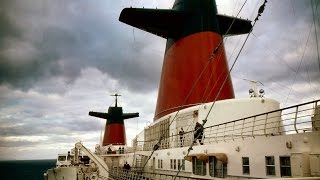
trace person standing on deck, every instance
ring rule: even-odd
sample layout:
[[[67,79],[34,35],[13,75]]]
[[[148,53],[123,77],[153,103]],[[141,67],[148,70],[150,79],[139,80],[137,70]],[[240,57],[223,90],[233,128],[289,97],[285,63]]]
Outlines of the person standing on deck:
[[[181,130],[179,132],[180,141],[181,145],[180,143],[181,147],[183,147],[184,141],[184,131],[182,127],[181,126]]]
[[[195,144],[198,138],[200,145],[203,145],[202,139],[203,137],[203,131],[204,129],[202,125],[198,122],[196,122],[196,124],[194,134],[194,142]]]

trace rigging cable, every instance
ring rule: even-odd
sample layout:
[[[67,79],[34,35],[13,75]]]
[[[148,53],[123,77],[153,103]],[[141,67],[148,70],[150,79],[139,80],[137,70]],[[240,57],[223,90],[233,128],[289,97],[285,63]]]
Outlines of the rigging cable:
[[[297,74],[298,73],[295,69],[294,72],[295,73],[299,76],[299,77],[307,79],[306,80],[306,82],[308,82],[311,88],[312,86],[312,85],[309,74],[309,70],[305,62],[303,62],[305,66],[306,73],[306,77],[302,76],[305,74]],[[303,43],[302,35],[298,33],[298,39],[300,42],[301,43],[297,43],[297,48],[295,49],[299,49],[299,45]],[[297,19],[294,7],[293,3],[291,0],[292,11],[294,18]],[[311,4],[312,11],[313,11],[312,0],[309,1],[311,1],[310,5]],[[295,82],[297,78],[295,78],[294,82]],[[301,52],[304,53],[304,50]],[[312,99],[315,99],[313,96]],[[300,63],[299,66],[301,66]],[[301,67],[297,68],[300,69],[300,68]],[[290,90],[289,93],[291,93]],[[287,102],[287,101],[288,100],[284,101]],[[311,28],[310,31],[312,28],[311,26]],[[319,66],[320,68],[320,63]]]
[[[275,93],[276,93],[281,96],[283,95],[281,93],[277,91],[272,88],[267,88],[269,87],[264,86],[264,88],[268,89],[274,92]],[[235,78],[246,81],[251,81],[249,80],[239,76],[233,75],[231,76],[234,78]],[[281,87],[288,89],[290,89],[290,88],[286,86],[275,82],[273,79],[270,80],[274,81],[273,83],[274,83]],[[292,101],[296,101],[294,99],[290,99]],[[293,90],[293,91],[297,93],[297,92]]]
[[[217,83],[222,76],[225,71],[221,72],[218,78],[213,86],[209,92],[206,98],[204,99],[205,96],[208,88],[209,88],[210,83],[214,73],[213,73],[214,71],[213,70],[210,76],[209,80],[206,86],[205,90],[203,94],[203,97],[201,98],[201,102],[206,102],[207,100],[210,96],[210,95],[215,88],[217,84]],[[235,17],[237,18],[247,2],[247,0],[246,0],[241,7],[238,12],[236,16]],[[234,18],[232,22],[226,32],[227,35],[228,33],[232,27],[236,19]],[[221,62],[220,60],[222,55],[224,54],[220,53],[218,58],[217,59],[218,62],[217,61],[217,66],[215,67],[218,67],[218,63]],[[221,39],[221,42],[219,43],[223,43],[223,39],[225,39],[224,43],[226,43],[228,39],[224,37],[225,38]],[[239,40],[238,42],[240,42]]]
[[[219,90],[215,99],[210,107],[210,108],[205,118],[202,123],[202,127],[206,124],[208,117],[215,104],[217,98],[218,98],[222,91],[222,89],[231,73],[244,47],[251,33],[253,28],[261,15],[264,11],[267,0],[264,0],[264,2],[260,7],[258,11],[258,13],[255,19],[251,29],[248,34],[244,42],[239,51],[237,56],[230,69],[222,85]],[[191,151],[192,150],[193,150],[194,141],[200,137],[201,133],[198,134],[198,135],[191,144],[188,149],[186,156],[188,156]],[[182,166],[180,166],[178,171],[173,180],[175,180],[179,173],[180,173],[181,169]]]
[[[221,73],[218,78],[216,82],[212,88],[211,89],[204,101],[204,102],[208,100],[207,99],[211,96],[210,95],[215,88],[217,84],[217,83],[222,76],[222,73]],[[240,42],[240,38],[238,42],[237,43],[237,44],[233,50],[232,54],[231,54],[229,58],[230,60],[236,48]],[[236,17],[239,15],[243,7],[245,5],[243,5],[238,13]],[[257,3],[254,9],[256,9],[258,7],[259,1],[257,1]],[[250,16],[253,17],[254,15],[254,10]],[[226,39],[225,42],[226,43],[228,39],[227,38],[227,37],[224,38]],[[245,0],[244,4],[247,2]]]
[[[184,106],[194,89],[207,68],[214,58],[217,53],[223,42],[223,37],[220,42],[216,48],[213,51],[210,57],[209,56],[209,60],[202,71],[201,72],[196,80],[193,84],[189,92],[185,98],[182,104],[182,106]],[[144,164],[143,169],[144,169],[146,165],[154,153],[154,152],[160,148],[162,139],[163,139],[167,131],[170,131],[169,126],[173,123],[177,116],[180,111],[179,109],[173,118],[170,122],[168,128],[160,137],[158,141],[153,147],[153,149],[150,156],[149,156],[147,160]],[[230,25],[226,33],[227,34],[230,30],[235,21],[235,18]],[[246,0],[243,5],[239,11],[238,16],[239,14],[247,1],[248,0]],[[224,82],[222,86],[223,86],[225,82]],[[162,113],[161,111],[160,113]],[[227,76],[228,78],[228,75]]]
[[[276,57],[278,57],[275,59],[279,60],[277,59],[284,59],[280,57],[277,53],[278,52],[276,52],[270,48],[265,44],[265,46],[263,42],[259,42],[263,45],[263,47],[271,52],[271,54],[272,54]],[[278,61],[280,62],[288,67],[291,71],[296,72],[296,70],[292,67],[284,60],[282,61]],[[253,33],[252,32],[253,37],[257,38],[256,39],[261,41],[261,40],[258,36]]]
[[[208,63],[206,64],[204,68],[201,72],[196,80],[193,84],[193,85],[188,94],[185,98],[182,104],[182,106],[185,105],[185,104],[187,100],[190,96],[192,92],[195,87],[195,86],[198,82],[202,76],[212,60],[214,59],[215,55],[217,52],[222,43],[222,40],[214,50],[212,54],[209,59]],[[173,123],[177,116],[180,111],[181,110],[178,110],[173,118],[170,122],[168,128],[160,137],[157,143],[154,145],[153,150],[151,154],[145,163],[143,167],[143,169],[144,169],[146,165],[152,156],[155,151],[158,150],[161,144],[161,142],[165,135],[167,131],[170,131],[169,126]],[[160,113],[162,113],[161,111]]]
[[[305,54],[306,48],[307,50],[307,45],[309,41],[310,36],[312,28],[312,26],[311,24],[310,30],[308,34],[307,40],[305,44],[305,46],[303,50],[303,51],[298,67],[296,71],[295,77],[292,83],[292,85],[286,99],[284,107],[285,106],[286,106],[288,99],[292,91],[294,85],[297,79],[298,74],[303,60]]]
[[[315,19],[315,15],[313,5],[313,0],[309,0],[311,1],[311,5],[313,17],[313,19],[315,30],[316,45],[318,59],[319,69],[320,72],[320,63],[319,50],[318,43],[317,34],[317,30],[316,26],[317,26]],[[317,9],[317,7],[318,3],[315,8]]]
[[[267,45],[262,42],[261,39],[252,32],[253,37],[254,37],[259,41],[261,41],[260,43],[264,46],[263,47],[271,53],[271,55],[275,56],[277,61],[275,61],[287,66],[292,72],[296,73],[296,70],[292,67],[281,57],[273,50],[267,46]],[[278,82],[271,77],[267,80],[270,80],[273,84],[277,84],[279,87],[289,89],[290,91],[290,87],[287,86]],[[280,95],[281,95],[280,92],[276,92],[276,91],[269,88],[270,89]],[[297,94],[299,94],[299,92],[294,90],[291,90]],[[300,95],[300,97],[306,97],[306,95]],[[299,74],[297,75],[301,78],[304,78]],[[291,99],[290,100],[294,101],[298,103],[298,101]],[[315,99],[309,95],[309,97],[313,99]],[[311,87],[310,79],[309,82],[309,83]],[[257,73],[256,70],[255,72]],[[282,97],[284,97],[283,95]]]

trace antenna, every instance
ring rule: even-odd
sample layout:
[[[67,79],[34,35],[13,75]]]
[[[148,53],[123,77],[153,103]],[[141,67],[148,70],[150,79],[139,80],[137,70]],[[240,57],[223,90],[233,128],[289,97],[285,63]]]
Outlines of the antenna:
[[[257,84],[260,84],[264,86],[264,84],[263,83],[259,81],[251,80],[243,78],[239,78],[246,81],[247,81],[251,83],[251,88],[249,89],[249,93],[250,97],[258,97]],[[261,89],[259,91],[260,95],[258,96],[261,97],[264,95],[264,91],[265,90]]]
[[[115,96],[115,107],[117,107],[117,101],[119,96],[120,96],[122,95],[116,93],[113,95],[110,96]]]

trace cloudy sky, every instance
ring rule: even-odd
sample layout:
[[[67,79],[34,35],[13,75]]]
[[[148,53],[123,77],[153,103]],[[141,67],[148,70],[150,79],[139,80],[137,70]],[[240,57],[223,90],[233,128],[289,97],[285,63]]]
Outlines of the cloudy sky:
[[[100,135],[105,121],[88,116],[89,110],[104,111],[113,103],[113,98],[108,96],[116,92],[122,94],[120,102],[126,112],[140,112],[140,118],[126,120],[128,142],[147,124],[152,122],[165,44],[165,39],[144,32],[119,22],[118,17],[124,7],[170,8],[174,0],[97,0],[93,1],[85,0],[1,0],[0,5],[0,159],[54,159],[57,153],[63,153],[72,148],[75,142],[81,141],[92,149],[100,140]],[[320,61],[317,50],[315,23],[318,41],[320,37],[320,14],[319,1],[286,0],[282,1],[270,0],[267,4],[265,11],[256,25],[232,73],[236,98],[248,97],[249,82],[243,79],[259,81],[263,84],[259,88],[265,89],[267,97],[276,99],[282,103],[282,107],[320,98]],[[217,1],[219,14],[236,15],[245,0]],[[245,36],[225,38],[225,45],[230,64],[233,62]],[[239,16],[253,20],[262,0],[248,1]],[[315,14],[313,19],[312,6]]]

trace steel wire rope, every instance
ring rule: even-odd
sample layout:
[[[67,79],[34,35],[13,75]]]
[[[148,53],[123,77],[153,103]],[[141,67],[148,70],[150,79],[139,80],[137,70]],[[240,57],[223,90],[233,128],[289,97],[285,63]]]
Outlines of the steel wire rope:
[[[302,77],[300,78],[305,78],[301,75],[300,75],[298,71],[299,71],[302,63],[302,59],[301,59],[299,64],[297,70],[296,70],[292,68],[294,73],[295,73],[295,77],[294,78],[293,83],[297,80],[297,76]],[[309,72],[307,67],[305,63],[304,63],[306,70],[307,77],[305,77],[308,82],[310,86],[311,87],[312,87],[311,85],[311,81],[309,76]],[[297,19],[295,11],[292,0],[291,2],[292,12],[294,17],[296,18],[294,19]],[[288,97],[291,93],[293,89],[294,88],[292,88],[294,84],[293,85],[292,83],[292,86],[289,91],[288,95],[285,101],[285,105],[287,104],[288,98]],[[303,54],[301,58],[303,58],[305,51],[305,49],[308,43],[307,44],[306,42],[306,45],[302,52]],[[314,1],[310,0],[311,2],[311,6],[313,15],[314,15],[313,10],[312,2]],[[309,40],[310,32],[311,34],[312,24],[311,26],[310,31],[308,35],[308,38]],[[301,36],[301,34],[298,34],[298,39],[302,39]],[[320,69],[320,61],[319,63],[319,71]],[[310,97],[313,99],[315,99],[315,97]],[[302,44],[302,40],[301,40],[301,44]],[[300,43],[296,44],[299,45],[299,44]],[[308,41],[307,39],[307,43],[308,42]],[[298,47],[297,48],[298,50]]]
[[[285,106],[287,103],[288,99],[291,94],[293,87],[297,79],[297,73],[298,75],[303,59],[305,54],[306,48],[307,50],[307,45],[309,41],[310,36],[312,28],[312,24],[308,34],[307,40],[304,47],[301,57],[299,64],[297,68],[296,73],[294,79],[292,83],[292,85],[287,96],[285,102]]]
[[[278,59],[282,59],[279,55],[269,48],[268,46],[264,45],[264,47],[270,51],[274,56],[278,57]],[[296,70],[289,65],[289,64],[285,62],[287,61],[278,61],[284,63],[287,67],[295,73],[296,73]],[[311,87],[312,84],[309,76],[309,74],[308,69],[306,69],[308,77],[308,79],[307,79]],[[278,83],[276,83],[276,81],[273,82],[279,85],[280,86],[287,88],[290,90],[290,88],[284,85],[282,85]],[[258,40],[262,40],[258,37],[253,33],[252,33],[254,37]],[[292,3],[291,2],[293,13],[295,17],[295,13],[294,8]],[[298,93],[300,92],[294,91],[292,88],[291,90],[297,93]],[[302,78],[304,78],[299,74],[297,75]],[[319,2],[318,2],[315,8],[317,9],[317,6]],[[272,91],[276,92],[276,91],[270,88]],[[313,99],[315,99],[315,97],[310,97]],[[311,0],[311,4],[313,1]],[[276,93],[280,94],[279,92]],[[312,6],[311,6],[312,8],[314,7]],[[315,24],[315,19],[314,22]],[[315,25],[316,27],[316,24]]]
[[[224,71],[221,73],[220,74],[217,80],[213,86],[205,99],[206,100],[202,100],[203,102],[207,101],[207,100],[210,96],[210,95],[215,88],[219,79],[220,79],[225,71]],[[237,47],[240,42],[240,39],[239,39],[236,46],[234,48],[232,53],[228,59],[232,59],[231,58]],[[240,13],[244,6],[245,5],[243,5],[236,16],[237,17]],[[225,41],[224,42],[226,43],[228,39],[228,37],[224,37]],[[254,9],[256,9],[258,6],[258,1],[257,3]],[[253,16],[255,14],[253,13],[249,16]],[[245,4],[247,1],[244,2],[244,3]],[[233,20],[232,24],[234,22]],[[230,30],[229,28],[228,31]]]
[[[315,19],[315,15],[313,5],[313,0],[309,0],[311,1],[311,5],[313,17],[313,21],[315,30],[316,46],[318,59],[319,69],[320,72],[320,59],[319,52],[318,41],[317,34],[317,30],[316,26],[317,26]],[[317,9],[317,7],[318,3],[315,8]]]
[[[210,107],[210,108],[205,118],[202,123],[202,127],[206,124],[207,120],[208,117],[212,109],[215,104],[216,101],[215,101],[219,96],[222,91],[222,88],[227,81],[228,77],[229,77],[231,72],[237,61],[243,49],[243,48],[247,41],[252,31],[252,30],[256,23],[259,19],[259,18],[263,12],[265,8],[265,6],[267,2],[267,0],[264,0],[264,2],[260,7],[258,11],[258,13],[255,19],[251,29],[246,38],[238,53],[238,54],[229,71],[227,76],[224,80],[224,81],[215,98],[215,99]],[[192,149],[193,151],[194,140],[189,147],[186,155],[187,157],[191,151]],[[173,180],[175,180],[179,173],[180,173],[181,169],[181,167],[179,167],[179,169]],[[193,139],[197,139],[200,137],[201,133],[199,133],[196,138]]]
[[[277,84],[278,86],[286,88],[290,90],[290,87],[287,86],[278,82],[276,82],[271,76],[270,80],[273,81],[271,82]],[[271,53],[279,59],[284,59],[282,58],[275,52],[267,46],[265,46],[263,47],[270,51],[270,53]],[[296,73],[296,70],[293,68],[283,60],[284,61],[278,61],[281,62],[288,66],[289,69],[293,71],[292,72]],[[258,37],[252,32],[253,38],[254,36],[257,40],[261,41],[262,40]],[[298,91],[292,90],[293,91],[298,94],[300,93]],[[299,74],[297,75],[302,78],[304,78]],[[314,97],[309,96],[312,98]],[[302,97],[302,95],[299,96]],[[306,96],[304,95],[303,95],[304,97]],[[261,43],[263,43],[262,41]],[[309,84],[311,84],[310,82]]]
[[[270,90],[282,96],[282,94],[281,93],[277,91],[272,88],[268,88],[268,87],[263,85],[265,88]],[[247,81],[249,80],[235,75],[230,75],[233,77],[241,80]],[[288,90],[289,88],[283,85],[283,87],[287,88]],[[290,100],[295,101],[294,99],[290,99]],[[282,84],[278,84],[279,86]]]
[[[183,107],[186,102],[186,101],[190,96],[192,92],[195,87],[195,86],[198,82],[202,76],[204,72],[210,63],[213,59],[216,54],[217,54],[220,47],[223,43],[223,37],[220,42],[216,48],[215,48],[213,52],[209,58],[209,60],[202,71],[201,72],[195,82],[184,100],[182,104]],[[236,19],[233,19],[233,20],[226,32],[226,34],[229,32],[233,25]],[[236,16],[237,18],[243,8],[247,1],[248,0],[246,0],[240,9]],[[222,57],[222,52],[221,54],[220,52],[218,60],[220,60],[221,55]],[[162,112],[168,111],[166,110],[165,110],[161,112],[156,115],[163,113]],[[226,39],[225,43],[227,41]],[[172,56],[171,54],[170,56]]]
[[[267,1],[265,0],[263,4],[259,9],[259,12],[250,31],[247,36],[238,54],[229,71],[228,75],[225,79],[224,82],[221,87],[223,87],[226,81],[226,80],[230,75],[230,74],[234,67],[236,62],[237,62],[238,58],[240,55],[247,41],[249,36],[250,36],[252,30],[256,23],[259,19],[257,18],[263,13],[264,9],[264,7]],[[206,121],[206,118],[207,120],[209,114],[212,109],[214,104],[215,104],[215,101],[212,102],[214,102],[211,106],[208,112],[204,121]],[[216,98],[220,95],[222,88],[220,88],[220,89],[216,97]]]
[[[214,58],[219,49],[223,42],[223,37],[220,42],[216,48],[215,48],[210,56],[208,61],[203,69],[198,76],[198,77],[194,83],[193,84],[189,92],[182,103],[182,105],[186,105],[185,104],[188,99],[202,76],[207,68]],[[153,154],[156,150],[158,150],[161,145],[161,142],[164,137],[163,137],[166,133],[166,132],[171,130],[169,128],[176,118],[180,110],[178,110],[175,114],[173,118],[170,122],[167,130],[161,136],[160,134],[160,138],[156,144],[154,145],[153,150],[144,165],[143,168],[144,169],[146,165],[151,158]],[[226,33],[227,34],[230,30],[235,21],[235,18],[230,25]],[[247,1],[248,0],[246,0],[243,5],[239,11],[238,16],[239,14]],[[159,113],[157,114],[159,114],[163,112],[163,111]]]
[[[305,78],[307,82],[308,82],[310,87],[312,87],[312,85],[309,73],[309,68],[308,68],[306,63],[304,62],[306,61],[301,62],[304,64],[306,72],[306,76]],[[313,20],[315,27],[315,31],[316,43],[317,41],[316,25],[314,17],[313,2],[314,1],[310,0],[310,4],[312,9]],[[319,69],[320,71],[320,60],[318,55]],[[303,73],[302,75],[298,74],[296,75],[299,75],[302,79],[303,77]],[[294,10],[294,8],[293,3],[291,2],[293,10]],[[312,99],[316,99],[315,97],[311,97]],[[293,12],[295,17],[296,17],[296,13],[295,15],[294,11]],[[311,27],[310,29],[312,29],[312,24]],[[318,45],[317,42],[316,45]],[[317,49],[318,51],[318,46]],[[301,37],[300,35],[299,37]],[[302,43],[302,40],[301,41]],[[307,47],[307,44],[306,45]]]
[[[215,55],[215,54],[218,50],[222,43],[222,40],[214,50],[212,55],[210,56],[209,60],[206,64],[204,68],[201,72],[196,80],[193,84],[189,92],[185,98],[182,104],[184,105],[190,96],[194,89],[196,85],[202,76],[209,65],[212,61]],[[165,131],[166,132],[162,134],[158,142],[154,145],[153,150],[151,154],[145,163],[143,167],[143,169],[144,169],[146,165],[152,156],[155,151],[160,147],[163,136],[168,131],[170,131],[170,129],[169,129]],[[168,128],[169,128],[172,123],[173,123],[177,116],[180,111],[179,109],[175,114],[173,118],[170,122]],[[166,110],[161,112],[157,114],[159,114],[166,111]]]
[[[204,98],[210,83],[212,79],[213,74],[213,70],[210,76],[209,80],[206,86],[205,90],[203,94],[203,97],[201,98],[201,102],[205,102],[208,98],[210,95],[212,91],[216,86],[218,81],[222,75],[223,73],[220,74],[217,81],[215,83],[213,87],[208,94],[207,98],[204,101]],[[237,18],[242,10],[247,1],[247,0],[243,3],[243,4],[235,17]],[[236,19],[233,19],[232,23],[231,24],[226,32],[227,35],[233,25]],[[220,60],[222,55],[224,54],[222,53],[220,53],[217,59],[219,59],[216,61],[218,61],[217,63],[221,62]],[[223,42],[223,39],[225,39],[224,43],[226,43],[228,39],[229,38],[223,37],[225,38],[222,38],[221,42]],[[239,40],[238,42],[240,42]],[[234,49],[235,51],[235,48]],[[217,69],[217,66],[216,67]]]
[[[277,60],[280,59],[284,59],[282,58],[273,50],[263,43],[263,41],[256,35],[252,32],[253,37],[260,41],[262,45],[265,49],[269,50],[271,54],[272,54],[278,58]],[[292,67],[285,61],[278,61],[280,62],[287,66],[288,68],[294,72],[296,72],[296,70]]]
[[[218,81],[224,72],[223,70],[222,74],[221,72],[217,80],[213,86],[213,87],[209,92],[206,99],[204,101],[204,98],[206,94],[207,90],[209,87],[211,81],[213,77],[213,72],[214,72],[213,70],[210,76],[209,80],[206,86],[204,93],[203,92],[203,97],[201,98],[201,102],[203,102],[207,101],[208,97],[209,97],[213,90],[216,86]],[[235,17],[237,18],[242,10],[247,1],[248,0],[246,0],[241,7],[238,12],[236,16]],[[234,18],[232,22],[226,32],[227,35],[233,25],[236,19]],[[220,59],[221,61],[221,56],[224,54],[221,52],[218,57],[217,60],[218,62],[217,63],[221,62]],[[221,40],[222,43],[224,39],[225,39],[224,43],[226,43],[228,39],[228,38],[223,37],[225,38],[223,38]],[[218,67],[217,65],[216,68]],[[240,42],[239,40],[238,42]]]

